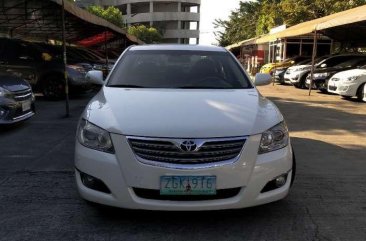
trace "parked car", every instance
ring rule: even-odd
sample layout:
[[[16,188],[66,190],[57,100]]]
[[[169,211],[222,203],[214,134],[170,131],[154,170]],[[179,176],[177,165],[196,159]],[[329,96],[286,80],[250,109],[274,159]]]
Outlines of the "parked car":
[[[300,88],[304,88],[305,86],[306,77],[311,69],[311,61],[307,62],[309,63],[300,64],[289,67],[286,71],[284,75],[284,79],[285,83],[294,85],[295,87]],[[314,65],[317,66],[324,60],[330,57],[331,56],[324,56],[317,58],[314,63],[316,64]]]
[[[365,97],[366,91],[365,92],[366,84],[366,66],[362,66],[362,67],[355,69],[340,72],[336,74],[331,77],[328,83],[328,92],[338,94],[345,98],[350,98],[356,96],[359,101],[366,101],[366,95]]]
[[[273,75],[274,69],[279,68],[284,68],[289,67],[297,63],[310,58],[311,57],[305,56],[298,56],[290,58],[278,63],[269,63],[262,66],[260,70],[260,73],[265,73]]]
[[[108,67],[106,64],[106,60],[105,58],[98,55],[98,54],[91,50],[82,47],[78,47],[72,46],[73,47],[68,47],[68,49],[67,50],[75,55],[82,57],[82,60],[92,65],[92,69],[95,70],[100,70],[104,72],[105,75],[108,72],[112,69],[115,62],[116,61],[110,60],[108,60]]]
[[[366,63],[366,55],[357,55],[359,56],[354,56],[344,62],[341,62],[337,64],[333,66],[327,66],[327,64],[322,64],[323,68],[318,68],[314,71],[313,80],[313,87],[321,91],[321,92],[326,93],[327,91],[328,84],[328,80],[335,74],[342,71],[353,69],[359,66],[365,65]],[[311,79],[311,78],[310,74],[308,74],[306,82],[306,87],[309,87]],[[341,61],[341,59],[337,60]],[[336,61],[332,62],[335,63]]]
[[[182,45],[129,46],[120,59],[105,82],[100,71],[91,71],[86,75],[90,80],[103,86],[101,90],[87,105],[78,125],[75,154],[75,172],[78,191],[84,199],[101,204],[133,209],[174,210],[207,210],[240,208],[258,205],[282,199],[287,195],[295,175],[295,159],[285,121],[279,110],[272,102],[261,96],[249,77],[234,56],[224,48]],[[266,74],[256,74],[255,85],[270,84],[271,76]]]
[[[281,84],[285,84],[285,74],[286,72],[289,67],[283,67],[276,69],[274,72],[275,81]],[[311,60],[310,57],[306,59],[295,64],[296,66],[299,65],[307,64],[311,64]]]
[[[39,45],[21,40],[16,39],[0,38],[0,73],[10,73],[20,77],[28,81],[32,86],[34,91],[39,91],[43,93],[45,97],[57,99],[63,97],[65,92],[64,69],[64,65],[61,59],[57,57],[49,51]],[[85,80],[85,70],[82,66],[72,65],[66,66],[69,79],[70,91],[76,91],[88,89],[92,86]]]
[[[10,124],[18,122],[23,121],[31,117],[35,114],[35,107],[34,102],[35,100],[30,84],[26,81],[19,77],[13,75],[7,74],[0,74],[0,124]]]

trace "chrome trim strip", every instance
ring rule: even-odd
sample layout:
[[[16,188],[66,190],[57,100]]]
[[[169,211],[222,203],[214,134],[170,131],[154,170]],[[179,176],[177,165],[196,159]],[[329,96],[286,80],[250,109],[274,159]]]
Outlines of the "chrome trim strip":
[[[245,140],[242,148],[238,155],[234,158],[224,161],[199,164],[180,164],[161,162],[148,160],[140,157],[135,153],[129,141],[128,142],[130,148],[137,160],[142,163],[147,165],[165,168],[191,170],[197,169],[214,168],[232,164],[238,161],[241,155],[245,145],[249,136],[232,137],[216,138],[204,138],[206,139],[200,138],[163,138],[143,137],[133,136],[126,136],[127,140],[132,139],[142,140],[161,141],[167,141],[173,144],[179,143],[186,140],[193,140],[197,143],[201,143],[201,147],[205,142],[226,141]]]
[[[24,118],[28,116],[29,114],[29,116],[33,115],[33,111],[31,111],[23,115],[19,116],[13,118],[13,120],[16,120]]]
[[[13,96],[17,99],[18,98],[24,98],[32,95],[32,93],[27,93],[29,94],[21,95],[15,95]]]

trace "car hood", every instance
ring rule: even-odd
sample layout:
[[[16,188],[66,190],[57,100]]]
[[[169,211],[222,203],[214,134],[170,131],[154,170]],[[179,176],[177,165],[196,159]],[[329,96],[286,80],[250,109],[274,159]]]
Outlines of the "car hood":
[[[166,89],[130,89],[103,87],[99,93],[90,101],[83,114],[84,118],[97,125],[113,133],[127,135],[151,137],[198,138],[229,137],[251,135],[261,133],[283,120],[282,116],[274,104],[260,95],[256,89],[226,90],[188,90]]]
[[[366,75],[366,69],[350,69],[352,70],[343,71],[338,73],[333,76],[334,77],[341,78],[341,79],[350,77],[355,76]]]
[[[10,91],[13,92],[25,90],[30,88],[30,87],[29,83],[21,78],[17,77],[18,76],[0,74],[0,87],[1,87]]]

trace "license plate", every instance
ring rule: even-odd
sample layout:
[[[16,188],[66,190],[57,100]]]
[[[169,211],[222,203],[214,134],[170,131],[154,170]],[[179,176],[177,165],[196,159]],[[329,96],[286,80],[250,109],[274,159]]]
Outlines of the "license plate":
[[[163,195],[216,195],[216,176],[161,176],[160,181],[160,194]]]
[[[29,101],[25,101],[27,102],[23,102],[22,105],[22,110],[23,112],[27,111],[31,109],[31,102]]]

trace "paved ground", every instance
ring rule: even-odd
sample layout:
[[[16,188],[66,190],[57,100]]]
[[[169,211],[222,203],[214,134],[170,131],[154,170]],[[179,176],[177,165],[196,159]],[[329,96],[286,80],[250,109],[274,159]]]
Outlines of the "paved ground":
[[[208,212],[158,212],[136,211],[97,207],[88,204],[79,198],[76,192],[73,177],[73,146],[77,120],[89,97],[72,99],[71,118],[63,118],[64,103],[60,102],[46,102],[41,100],[37,102],[38,112],[36,117],[21,125],[0,130],[0,240],[261,240],[339,240],[362,241],[366,239],[366,104],[342,100],[337,96],[314,94],[309,98],[306,91],[287,86],[267,86],[260,88],[261,92],[276,102],[286,118],[291,132],[293,144],[297,155],[298,167],[297,179],[291,193],[285,200],[264,206],[239,210]]]

